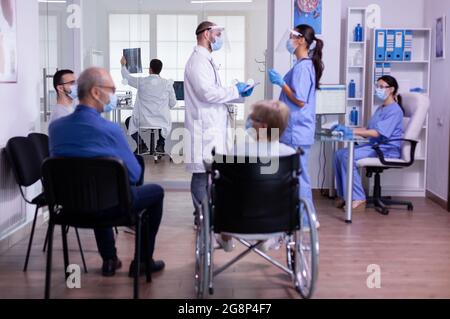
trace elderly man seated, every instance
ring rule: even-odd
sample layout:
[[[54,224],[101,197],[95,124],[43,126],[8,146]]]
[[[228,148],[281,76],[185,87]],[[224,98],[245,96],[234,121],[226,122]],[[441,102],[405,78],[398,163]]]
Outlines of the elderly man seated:
[[[125,134],[118,125],[104,119],[101,114],[112,110],[117,104],[114,84],[110,75],[105,69],[91,68],[83,72],[78,79],[78,95],[80,103],[73,114],[58,120],[51,124],[49,129],[50,141],[50,152],[52,157],[89,158],[110,157],[119,159],[124,162],[129,174],[131,185],[136,185],[141,177],[142,169],[135,156],[130,149]],[[153,258],[155,239],[162,219],[164,191],[159,185],[147,185],[140,187],[132,187],[133,207],[136,212],[147,209],[149,216],[149,242],[143,242],[143,256],[148,253]],[[95,229],[95,233],[98,249],[103,260],[102,276],[114,276],[117,269],[121,268],[122,264],[117,255],[113,229]],[[152,258],[151,271],[156,272],[162,270],[165,266],[163,261],[155,261]],[[133,277],[134,262],[131,262],[129,275]],[[141,269],[145,268],[145,262]]]

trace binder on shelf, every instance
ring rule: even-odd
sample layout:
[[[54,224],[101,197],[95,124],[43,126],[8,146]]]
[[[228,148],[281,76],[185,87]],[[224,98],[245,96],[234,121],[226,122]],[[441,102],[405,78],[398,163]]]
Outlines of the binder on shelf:
[[[384,60],[392,60],[394,55],[395,37],[395,31],[391,30],[390,30],[386,32],[386,59]]]
[[[407,30],[405,31],[404,40],[404,60],[407,61],[411,61],[412,59],[412,55],[413,37],[413,33],[411,30]]]
[[[384,61],[386,58],[386,31],[384,30],[377,30],[376,33],[376,53],[375,60],[378,61]]]
[[[395,39],[394,56],[393,60],[396,61],[403,61],[404,53],[404,30],[396,30],[395,33]]]
[[[383,72],[382,70],[383,76],[386,75],[391,75],[392,70],[392,66],[391,63],[384,63],[383,68]]]
[[[374,78],[375,84],[379,78],[383,76],[383,63],[376,63],[375,74],[375,80]]]

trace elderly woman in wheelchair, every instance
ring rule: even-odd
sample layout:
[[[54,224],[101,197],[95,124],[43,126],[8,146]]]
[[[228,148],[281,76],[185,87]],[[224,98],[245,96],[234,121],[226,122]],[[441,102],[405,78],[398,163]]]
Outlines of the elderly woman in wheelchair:
[[[210,181],[207,199],[197,208],[200,224],[197,230],[195,283],[198,297],[203,298],[208,290],[210,294],[214,293],[213,279],[236,262],[250,253],[254,252],[290,275],[296,289],[304,298],[310,298],[313,294],[318,272],[318,264],[319,246],[316,226],[317,221],[314,211],[307,202],[299,198],[300,191],[299,178],[301,171],[299,160],[300,152],[278,142],[287,125],[289,117],[289,109],[284,103],[276,101],[263,101],[254,105],[247,126],[248,137],[245,142],[238,141],[232,155],[213,154],[213,163],[207,166]],[[223,267],[215,270],[213,260],[216,236],[219,244],[226,251],[232,251],[234,238],[248,249]],[[286,247],[287,258],[287,267],[266,254],[268,246],[284,243]]]

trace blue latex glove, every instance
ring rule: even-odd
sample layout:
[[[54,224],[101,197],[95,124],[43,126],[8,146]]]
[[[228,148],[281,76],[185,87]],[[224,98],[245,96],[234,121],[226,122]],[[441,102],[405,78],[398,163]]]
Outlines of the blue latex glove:
[[[277,85],[281,87],[283,87],[286,83],[281,75],[276,71],[272,69],[272,70],[269,71],[269,78],[272,84]]]
[[[331,130],[335,132],[339,132],[343,133],[344,137],[347,138],[353,138],[354,133],[352,128],[347,127],[343,125],[336,125],[332,127]]]
[[[254,88],[248,89],[246,89],[250,86],[248,84],[241,82],[240,82],[236,84],[238,90],[241,97],[248,97],[252,95],[253,94]]]

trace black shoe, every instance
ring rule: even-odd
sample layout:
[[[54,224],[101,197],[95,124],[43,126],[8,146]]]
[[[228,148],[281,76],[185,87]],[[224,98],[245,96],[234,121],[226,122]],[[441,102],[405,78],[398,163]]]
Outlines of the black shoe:
[[[162,261],[156,261],[152,260],[151,265],[151,270],[150,268],[151,273],[154,273],[162,271],[165,267],[165,263]],[[133,260],[130,265],[129,272],[129,277],[134,277],[135,271],[135,261]],[[145,262],[141,262],[140,265],[140,275],[145,275],[146,273],[146,264]]]
[[[120,259],[116,258],[117,259],[106,260],[103,262],[102,271],[102,275],[105,277],[111,277],[115,275],[117,269],[119,269],[122,267],[122,263]]]

